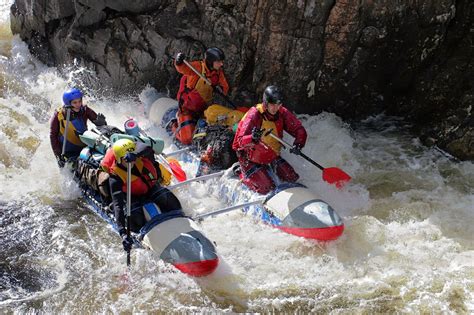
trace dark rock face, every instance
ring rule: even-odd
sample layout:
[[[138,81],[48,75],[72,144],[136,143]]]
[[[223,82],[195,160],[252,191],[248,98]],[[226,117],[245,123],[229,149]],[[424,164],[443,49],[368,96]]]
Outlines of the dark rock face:
[[[422,0],[418,1],[330,0],[261,1],[251,0],[191,0],[169,1],[143,0],[132,1],[114,0],[16,0],[12,8],[12,30],[28,43],[32,51],[44,62],[51,65],[82,65],[97,72],[97,86],[132,94],[148,84],[175,94],[178,84],[178,75],[172,65],[172,58],[178,50],[185,52],[191,59],[200,58],[207,47],[218,46],[226,52],[226,71],[236,99],[247,99],[249,94],[256,102],[267,84],[278,84],[286,90],[288,106],[298,112],[318,113],[322,110],[334,112],[347,119],[356,119],[380,112],[402,116],[415,123],[417,132],[428,143],[436,144],[463,159],[474,159],[474,129],[472,109],[474,98],[474,73],[472,61],[474,54],[474,3],[470,0]]]

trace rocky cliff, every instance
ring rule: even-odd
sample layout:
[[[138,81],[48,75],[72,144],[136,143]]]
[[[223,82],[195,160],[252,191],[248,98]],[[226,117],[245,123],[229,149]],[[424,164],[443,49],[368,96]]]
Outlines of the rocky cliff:
[[[470,0],[378,0],[296,0],[292,1],[226,0],[137,1],[114,0],[16,0],[11,9],[12,30],[28,43],[31,51],[47,64],[59,66],[84,66],[96,72],[94,85],[98,88],[108,88],[125,93],[135,93],[148,83],[160,90],[176,91],[178,78],[170,59],[180,50],[192,58],[200,58],[207,47],[218,46],[226,52],[226,71],[236,100],[255,101],[268,83],[277,84],[286,89],[289,107],[299,112],[318,113],[323,110],[334,112],[347,119],[357,119],[381,112],[402,116],[415,123],[416,131],[427,144],[435,144],[462,159],[474,159],[474,120],[472,112],[474,101],[474,74],[472,57],[474,53],[474,3]]]

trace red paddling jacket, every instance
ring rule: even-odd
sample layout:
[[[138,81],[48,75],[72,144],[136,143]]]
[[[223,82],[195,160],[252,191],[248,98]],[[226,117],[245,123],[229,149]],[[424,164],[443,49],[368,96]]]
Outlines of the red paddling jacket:
[[[239,123],[233,143],[232,148],[237,151],[239,157],[245,158],[255,163],[262,164],[269,164],[280,155],[281,144],[269,135],[263,135],[259,143],[252,142],[252,130],[255,128],[259,129],[263,128],[267,131],[271,129],[271,133],[280,138],[283,138],[283,131],[287,132],[295,138],[294,145],[305,146],[307,135],[306,131],[297,117],[286,108],[281,106],[275,115],[271,115],[267,112],[262,104],[259,104],[249,110]]]

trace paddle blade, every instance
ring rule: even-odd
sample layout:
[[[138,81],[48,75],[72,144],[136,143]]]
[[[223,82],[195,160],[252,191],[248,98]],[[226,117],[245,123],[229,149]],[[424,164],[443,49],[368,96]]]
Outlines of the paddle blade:
[[[351,177],[346,173],[340,169],[335,167],[332,167],[328,168],[324,168],[322,175],[323,180],[330,184],[334,184],[339,189],[343,187],[346,183],[350,181]]]
[[[176,179],[180,182],[186,181],[187,177],[185,172],[182,168],[178,161],[174,159],[169,159],[168,162],[172,172]]]

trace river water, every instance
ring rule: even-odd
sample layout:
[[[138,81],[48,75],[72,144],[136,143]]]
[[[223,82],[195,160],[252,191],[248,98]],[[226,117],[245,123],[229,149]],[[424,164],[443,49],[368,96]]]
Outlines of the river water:
[[[339,240],[328,244],[320,244],[288,235],[254,221],[251,217],[235,212],[203,221],[201,226],[207,237],[216,242],[221,264],[213,275],[198,279],[189,277],[158,260],[155,254],[144,250],[133,250],[131,271],[126,278],[125,256],[118,238],[109,227],[87,209],[68,175],[58,170],[50,148],[48,118],[60,104],[62,92],[73,82],[74,72],[65,77],[31,57],[25,44],[9,31],[8,11],[11,0],[1,2],[0,47],[0,213],[0,313],[110,313],[187,311],[192,312],[292,312],[296,311],[339,314],[372,313],[474,313],[474,163],[458,162],[438,150],[426,147],[405,131],[408,126],[401,120],[381,115],[350,126],[331,114],[301,117],[310,135],[305,152],[323,165],[339,167],[352,175],[353,180],[344,190],[338,190],[325,184],[318,169],[295,156],[283,153],[301,175],[301,182],[333,206],[343,218],[346,226],[344,234]],[[161,136],[167,141],[166,150],[173,150],[170,139],[143,115],[143,106],[138,98],[106,99],[88,89],[87,104],[106,115],[109,123],[119,126],[132,113],[152,135]],[[196,184],[177,192],[189,214],[200,213],[225,206],[219,198],[208,193],[207,184]]]

